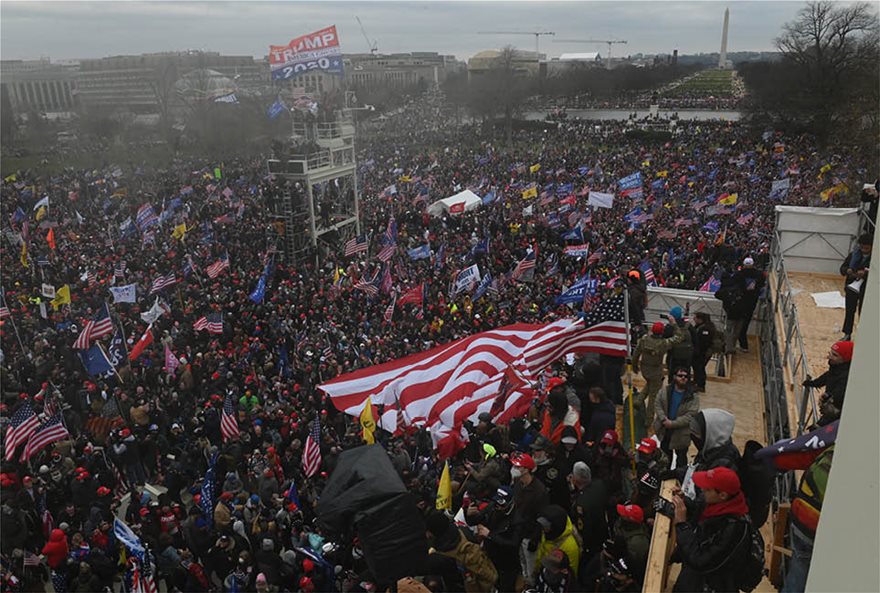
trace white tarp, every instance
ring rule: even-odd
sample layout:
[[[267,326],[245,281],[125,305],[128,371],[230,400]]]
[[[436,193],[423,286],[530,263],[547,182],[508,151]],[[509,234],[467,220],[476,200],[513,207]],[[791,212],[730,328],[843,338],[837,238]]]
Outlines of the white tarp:
[[[829,291],[831,292],[811,293],[811,295],[814,300],[817,307],[822,308],[830,308],[845,309],[845,297],[838,291]]]
[[[777,231],[786,271],[833,274],[837,276],[842,259],[849,253],[853,239],[858,235],[859,223],[859,210],[854,208],[839,208],[776,206]]]
[[[452,205],[464,202],[464,211],[470,211],[476,209],[482,204],[482,199],[472,191],[466,189],[452,196],[441,199],[431,204],[428,208],[428,213],[433,216],[439,217],[447,213]]]

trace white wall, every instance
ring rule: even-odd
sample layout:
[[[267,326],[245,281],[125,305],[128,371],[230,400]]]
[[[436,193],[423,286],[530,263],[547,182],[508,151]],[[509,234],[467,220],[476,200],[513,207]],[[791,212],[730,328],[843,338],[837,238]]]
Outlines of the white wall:
[[[790,272],[806,272],[838,275],[839,267],[858,234],[860,218],[858,208],[824,208],[785,206],[776,206],[776,229],[779,236],[786,270]]]

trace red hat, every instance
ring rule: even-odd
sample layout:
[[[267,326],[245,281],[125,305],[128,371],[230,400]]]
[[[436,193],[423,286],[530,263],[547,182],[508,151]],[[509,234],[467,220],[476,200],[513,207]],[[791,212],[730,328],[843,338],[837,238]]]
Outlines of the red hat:
[[[696,486],[702,489],[711,489],[726,493],[730,495],[735,494],[741,490],[741,485],[740,480],[736,472],[726,467],[718,467],[705,471],[701,471],[693,473],[693,480]]]
[[[618,434],[613,430],[606,430],[603,434],[600,441],[601,444],[608,444],[613,445],[618,443]]]
[[[514,467],[524,468],[529,470],[534,471],[536,467],[536,463],[530,455],[526,453],[516,453],[511,456],[511,462]]]
[[[627,505],[617,504],[617,514],[621,517],[635,523],[642,523],[644,520],[644,511],[640,506],[632,504]]]
[[[662,335],[665,328],[665,324],[660,321],[656,321],[652,326],[652,334],[657,335]]]
[[[227,500],[232,500],[233,496],[234,495],[230,492],[223,492],[220,497],[220,500],[229,501]]]
[[[119,434],[122,438],[126,438],[130,436],[132,432],[127,428],[125,428],[121,430]]]
[[[105,496],[111,493],[110,489],[104,486],[100,486],[96,491],[97,496]]]
[[[638,452],[643,453],[648,455],[653,454],[656,450],[658,446],[656,441],[652,438],[643,438],[639,443],[636,449]]]
[[[848,362],[851,361],[853,356],[854,342],[850,341],[839,341],[832,345],[831,349],[837,353],[843,360]]]
[[[299,582],[300,589],[306,593],[310,593],[314,591],[314,585],[311,579],[307,576],[302,576]]]
[[[632,278],[636,280],[640,280],[641,276],[638,270],[630,270],[627,275],[630,278]]]
[[[142,507],[139,511],[140,516],[144,517],[146,516],[150,513],[149,508],[145,507]]]
[[[303,560],[303,571],[306,573],[310,573],[313,571],[314,567],[314,562],[307,558]]]
[[[565,379],[560,377],[552,377],[548,382],[547,386],[547,390],[550,391],[555,388],[561,385],[565,385]]]
[[[79,473],[75,476],[75,480],[81,481],[89,478],[91,476],[90,475],[88,471],[83,471]]]

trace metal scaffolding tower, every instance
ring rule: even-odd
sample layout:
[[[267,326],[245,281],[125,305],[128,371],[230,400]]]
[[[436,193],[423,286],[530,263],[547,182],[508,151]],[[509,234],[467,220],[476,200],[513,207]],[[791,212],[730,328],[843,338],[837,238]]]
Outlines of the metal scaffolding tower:
[[[339,250],[348,239],[360,234],[359,201],[355,147],[355,127],[350,110],[344,109],[331,120],[315,121],[293,121],[291,144],[288,152],[267,161],[268,172],[277,179],[282,180],[280,194],[275,202],[274,217],[283,223],[285,244],[284,255],[289,262],[321,261],[330,250]]]

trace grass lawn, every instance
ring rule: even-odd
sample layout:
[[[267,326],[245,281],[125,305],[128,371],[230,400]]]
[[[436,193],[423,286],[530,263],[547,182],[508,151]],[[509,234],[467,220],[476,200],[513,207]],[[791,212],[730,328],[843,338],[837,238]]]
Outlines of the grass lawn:
[[[691,78],[668,90],[665,94],[667,96],[676,96],[684,94],[691,95],[703,95],[724,96],[732,94],[733,90],[733,80],[734,72],[731,70],[713,70],[701,71]]]

